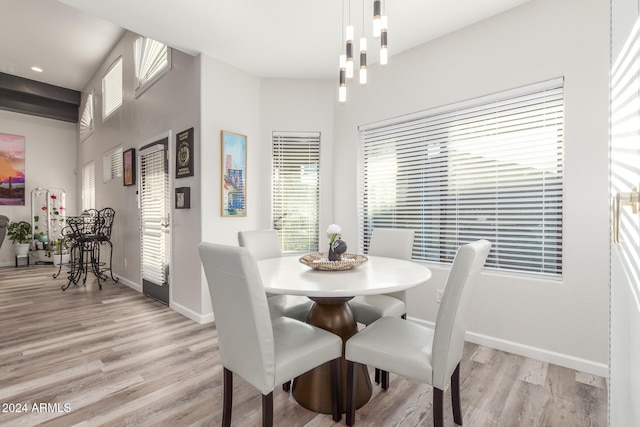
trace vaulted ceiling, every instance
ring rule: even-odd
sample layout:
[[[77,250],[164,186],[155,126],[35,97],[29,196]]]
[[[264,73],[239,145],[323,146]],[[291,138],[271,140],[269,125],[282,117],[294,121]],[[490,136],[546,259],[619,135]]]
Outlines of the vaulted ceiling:
[[[359,38],[363,20],[369,35],[373,0],[327,0],[321,1],[299,0],[192,0],[186,1],[162,0],[0,0],[0,72],[11,74],[75,90],[83,88],[122,34],[123,28],[161,41],[175,48],[194,54],[202,52],[259,76],[291,78],[333,78],[337,76],[338,57],[342,48],[343,22],[349,21],[349,5],[351,23],[356,27],[355,36]],[[383,0],[389,19],[389,51],[391,56],[529,1],[524,0]],[[377,50],[370,47],[370,63],[377,62]],[[31,71],[33,65],[43,69],[42,74]]]

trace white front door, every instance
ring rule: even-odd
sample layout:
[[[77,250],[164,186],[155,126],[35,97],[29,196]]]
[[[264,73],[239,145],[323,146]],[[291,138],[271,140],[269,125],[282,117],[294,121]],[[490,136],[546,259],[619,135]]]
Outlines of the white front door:
[[[143,290],[145,294],[169,305],[170,296],[170,207],[168,154],[169,136],[165,136],[142,147],[139,154],[139,180],[141,259],[141,271]]]
[[[631,190],[640,186],[640,12],[637,0],[612,0],[611,79],[611,139],[610,143],[612,212],[611,281],[609,425],[613,427],[622,426],[640,426],[640,217],[638,213],[640,206],[632,201],[639,195]],[[616,204],[616,194],[621,202]]]

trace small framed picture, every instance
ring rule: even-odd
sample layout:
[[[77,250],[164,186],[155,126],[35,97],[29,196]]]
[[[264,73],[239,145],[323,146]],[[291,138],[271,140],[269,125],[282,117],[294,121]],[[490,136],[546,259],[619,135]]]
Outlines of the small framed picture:
[[[190,187],[181,187],[175,189],[175,209],[190,209]]]
[[[135,185],[136,175],[136,166],[135,149],[131,148],[123,152],[123,185],[128,186]]]
[[[229,132],[221,130],[222,160],[222,217],[243,217],[247,215],[246,206],[247,206],[246,189],[247,157],[247,136]]]

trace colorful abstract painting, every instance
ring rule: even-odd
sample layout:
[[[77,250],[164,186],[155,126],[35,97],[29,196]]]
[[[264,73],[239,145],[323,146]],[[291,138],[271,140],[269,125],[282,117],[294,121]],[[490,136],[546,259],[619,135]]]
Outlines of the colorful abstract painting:
[[[223,184],[222,193],[222,216],[246,216],[246,202],[247,140],[246,136],[225,131],[221,131],[222,147],[222,180]]]
[[[23,136],[0,133],[0,205],[4,205],[25,206],[25,137]]]

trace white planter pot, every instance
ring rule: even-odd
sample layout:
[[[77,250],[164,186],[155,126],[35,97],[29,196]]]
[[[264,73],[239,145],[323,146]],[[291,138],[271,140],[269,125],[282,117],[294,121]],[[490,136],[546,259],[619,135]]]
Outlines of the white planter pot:
[[[16,255],[29,255],[30,243],[26,243],[22,244],[17,243],[13,245]]]
[[[52,260],[54,265],[64,264],[68,263],[70,259],[70,255],[68,254],[62,254],[62,256],[58,254],[54,254],[53,256],[52,254]]]

